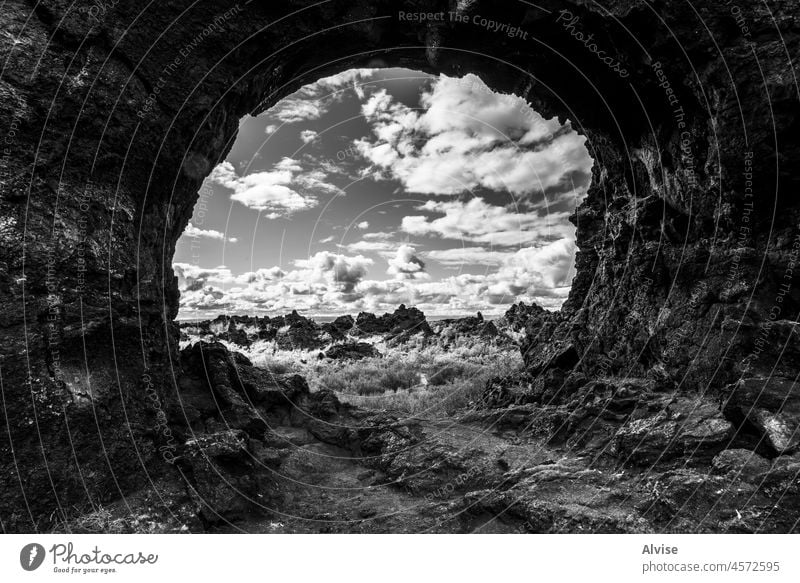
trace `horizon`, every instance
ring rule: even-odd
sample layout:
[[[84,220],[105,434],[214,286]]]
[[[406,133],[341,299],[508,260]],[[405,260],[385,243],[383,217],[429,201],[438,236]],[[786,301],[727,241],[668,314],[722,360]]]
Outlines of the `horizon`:
[[[444,318],[480,312],[500,316],[515,302],[534,302],[549,310],[560,308],[570,291],[575,268],[575,227],[567,219],[586,194],[593,162],[580,135],[566,122],[541,117],[522,97],[494,92],[477,76],[435,76],[405,69],[351,69],[305,86],[256,117],[243,117],[232,150],[204,181],[194,215],[176,246],[173,267],[180,283],[180,319],[208,319],[222,313],[300,313],[334,317],[338,314],[390,311],[403,302]]]

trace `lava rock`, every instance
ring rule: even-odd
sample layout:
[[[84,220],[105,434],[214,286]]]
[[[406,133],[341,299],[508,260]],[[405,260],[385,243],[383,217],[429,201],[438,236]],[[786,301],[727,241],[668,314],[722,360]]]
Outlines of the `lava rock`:
[[[329,359],[340,360],[360,360],[366,358],[377,357],[381,356],[380,352],[371,344],[364,342],[358,342],[354,343],[347,343],[334,345],[325,353],[325,357]]]
[[[667,461],[680,456],[687,460],[700,461],[709,461],[727,445],[734,433],[732,424],[724,418],[716,405],[700,400],[681,399],[668,405],[660,411],[642,418],[631,420],[619,430],[614,439],[613,451],[623,462],[639,465],[654,464]]]
[[[259,489],[253,457],[248,448],[248,440],[244,431],[230,430],[191,439],[182,447],[182,454],[178,462],[188,479],[190,494],[197,504],[199,514],[206,523],[213,524],[247,516],[254,512],[254,504],[246,498],[255,497]]]
[[[728,396],[723,405],[726,416],[738,425],[745,425],[757,431],[770,448],[778,453],[789,453],[797,450],[800,445],[800,385],[790,378],[771,376],[744,378],[726,388]]]
[[[721,452],[712,460],[712,466],[715,472],[719,474],[728,475],[747,481],[753,481],[760,478],[768,472],[771,465],[769,461],[756,453],[752,451],[743,449],[729,449]]]

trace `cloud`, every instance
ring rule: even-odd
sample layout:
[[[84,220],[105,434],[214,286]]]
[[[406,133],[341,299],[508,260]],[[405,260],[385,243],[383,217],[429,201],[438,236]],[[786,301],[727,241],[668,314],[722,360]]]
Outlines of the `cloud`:
[[[318,132],[311,130],[303,130],[300,134],[301,139],[306,145],[316,140],[318,136]]]
[[[208,230],[199,228],[195,226],[190,222],[187,226],[182,235],[192,238],[205,238],[215,240],[226,240],[231,243],[237,243],[238,239],[234,237],[226,238],[223,233],[215,230]]]
[[[362,113],[372,128],[372,137],[354,141],[358,151],[371,165],[364,175],[399,180],[408,192],[427,194],[453,195],[485,188],[527,197],[561,186],[565,179],[589,173],[592,162],[584,145],[586,139],[554,119],[546,120],[532,110],[521,97],[493,93],[477,76],[468,75],[461,79],[441,76],[421,98],[422,113],[396,101],[384,90],[375,93],[362,105]]]
[[[374,260],[361,256],[350,257],[325,251],[320,251],[308,259],[295,261],[295,265],[305,271],[301,273],[293,272],[289,276],[299,276],[302,281],[323,282],[349,294],[358,282],[365,276],[368,268]]]
[[[363,235],[363,239],[370,240],[388,240],[394,237],[395,233],[391,232],[375,232],[373,233],[367,233]]]
[[[574,269],[574,228],[567,219],[587,189],[592,162],[585,148],[585,139],[554,118],[547,120],[531,110],[520,96],[496,94],[472,74],[460,79],[442,77],[425,83],[418,108],[410,107],[372,83],[380,77],[373,71],[348,71],[302,88],[268,112],[268,135],[283,124],[319,119],[331,111],[333,103],[358,98],[369,134],[349,144],[345,172],[341,160],[312,160],[313,155],[284,159],[260,172],[241,175],[227,162],[215,168],[209,180],[230,190],[232,199],[271,218],[287,217],[328,203],[325,197],[344,194],[330,180],[330,175],[398,181],[389,187],[401,198],[407,193],[430,195],[408,213],[409,202],[384,205],[377,211],[400,223],[397,232],[368,232],[369,220],[352,225],[357,240],[288,264],[235,274],[225,267],[205,268],[176,262],[183,311],[285,312],[294,309],[316,313],[355,313],[364,309],[377,312],[391,310],[400,303],[416,305],[430,314],[499,313],[515,301],[534,301],[547,308],[558,308],[569,292]],[[316,129],[304,129],[297,135],[307,145],[319,139]],[[225,234],[200,228],[203,237],[222,240]],[[341,242],[330,236],[318,241],[324,244]],[[442,273],[442,269],[462,268],[457,272]],[[428,238],[421,241],[398,242],[410,238]],[[386,275],[380,273],[386,259]]]
[[[316,311],[320,313],[351,313],[366,309],[373,311],[390,310],[401,302],[415,305],[431,314],[462,313],[480,310],[489,313],[502,312],[509,304],[519,301],[534,301],[547,308],[558,308],[566,298],[574,271],[574,240],[562,239],[543,246],[520,249],[491,259],[502,259],[494,272],[480,274],[464,273],[431,281],[425,271],[425,265],[416,255],[412,246],[402,245],[389,260],[389,273],[395,279],[379,280],[365,279],[373,260],[359,255],[351,256],[322,251],[309,258],[295,262],[296,269],[286,270],[276,267],[234,275],[226,267],[208,268],[178,263],[173,265],[181,292],[181,309],[186,312],[222,309],[241,312],[266,311],[277,312],[295,309]],[[494,252],[473,248],[477,256]]]
[[[511,252],[488,250],[483,247],[463,247],[443,250],[435,250],[425,253],[426,257],[448,267],[460,267],[466,265],[486,265],[491,266],[500,264],[510,256]]]
[[[563,238],[542,247],[521,249],[507,259],[497,273],[492,275],[492,282],[486,292],[499,303],[507,303],[511,299],[524,295],[529,297],[560,295],[565,297],[574,274],[575,240],[570,238]]]
[[[234,276],[226,267],[205,268],[185,263],[174,263],[173,269],[178,278],[181,310],[188,311],[219,310],[249,311],[260,310],[267,311],[316,308],[323,309],[342,310],[344,306],[351,306],[361,297],[354,289],[363,280],[373,260],[362,256],[348,256],[322,251],[306,259],[294,261],[296,268],[288,271],[276,266]]]
[[[416,256],[414,248],[410,245],[404,244],[397,249],[395,256],[388,260],[389,267],[387,273],[394,276],[398,279],[416,279],[430,277],[425,271],[425,263]]]
[[[342,100],[346,92],[352,90],[360,99],[364,97],[364,92],[361,86],[374,73],[375,69],[350,69],[304,86],[294,93],[280,101],[267,111],[268,115],[286,123],[294,123],[319,119],[326,113],[332,105]]]
[[[372,252],[384,254],[385,253],[394,252],[397,248],[397,244],[379,240],[363,240],[341,246],[349,252]]]
[[[211,182],[232,190],[231,199],[253,209],[266,212],[266,216],[271,219],[288,216],[294,213],[315,207],[319,203],[318,196],[326,194],[341,194],[339,188],[324,181],[325,175],[318,171],[304,171],[299,161],[284,157],[270,170],[239,176],[230,162],[223,162],[214,168],[209,178]]]
[[[574,227],[567,221],[568,211],[554,212],[534,212],[522,213],[510,211],[504,207],[488,204],[483,198],[477,197],[465,202],[457,200],[445,201],[428,201],[416,209],[444,215],[438,218],[432,219],[422,215],[414,215],[403,217],[401,224],[401,230],[412,235],[430,235],[443,238],[491,244],[501,246],[517,246],[547,239],[560,238],[574,233]]]

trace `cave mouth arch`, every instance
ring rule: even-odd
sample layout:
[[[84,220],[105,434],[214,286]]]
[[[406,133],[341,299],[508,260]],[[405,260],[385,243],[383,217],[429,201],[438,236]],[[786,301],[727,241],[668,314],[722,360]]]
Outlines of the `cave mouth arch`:
[[[178,242],[173,267],[180,280],[181,304],[179,319],[200,319],[219,315],[272,314],[297,310],[307,315],[327,317],[367,311],[393,311],[399,304],[417,305],[430,317],[461,316],[478,312],[496,318],[520,300],[558,310],[565,300],[574,274],[575,228],[567,219],[586,195],[593,163],[581,135],[556,119],[545,119],[518,96],[494,92],[473,73],[461,77],[435,76],[406,69],[349,69],[306,85],[257,116],[243,117],[228,155],[204,181],[190,222]]]

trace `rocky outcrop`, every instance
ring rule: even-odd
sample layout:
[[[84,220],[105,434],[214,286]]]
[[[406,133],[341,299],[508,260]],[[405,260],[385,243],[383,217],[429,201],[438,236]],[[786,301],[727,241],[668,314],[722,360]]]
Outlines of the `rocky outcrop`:
[[[440,343],[446,348],[462,339],[469,341],[479,340],[501,344],[513,344],[513,340],[505,332],[501,332],[495,322],[483,318],[479,311],[477,316],[454,319],[443,319],[431,323],[431,328]]]
[[[347,336],[348,332],[352,329],[355,324],[355,321],[353,317],[349,315],[344,315],[338,317],[331,322],[324,323],[320,326],[323,332],[328,334],[331,340],[336,341],[344,340]]]
[[[312,350],[322,348],[325,343],[320,336],[320,331],[316,323],[312,320],[300,315],[295,310],[291,314],[285,317],[285,326],[277,331],[276,342],[279,348],[286,350]]]
[[[380,335],[390,342],[402,343],[418,333],[427,336],[433,334],[423,312],[415,307],[408,308],[402,303],[393,313],[386,313],[379,317],[367,312],[359,313],[355,321],[355,326],[353,332],[357,335]]]
[[[760,443],[773,452],[781,454],[796,452],[800,446],[800,385],[793,379],[777,376],[743,378],[725,390],[728,395],[723,405],[726,416],[743,429],[755,432]]]
[[[613,452],[625,462],[643,465],[650,465],[680,457],[683,463],[709,462],[730,443],[734,433],[733,425],[723,417],[718,407],[712,404],[698,400],[669,400],[663,409],[656,411],[648,410],[647,415],[633,418],[617,431],[614,437]]]

